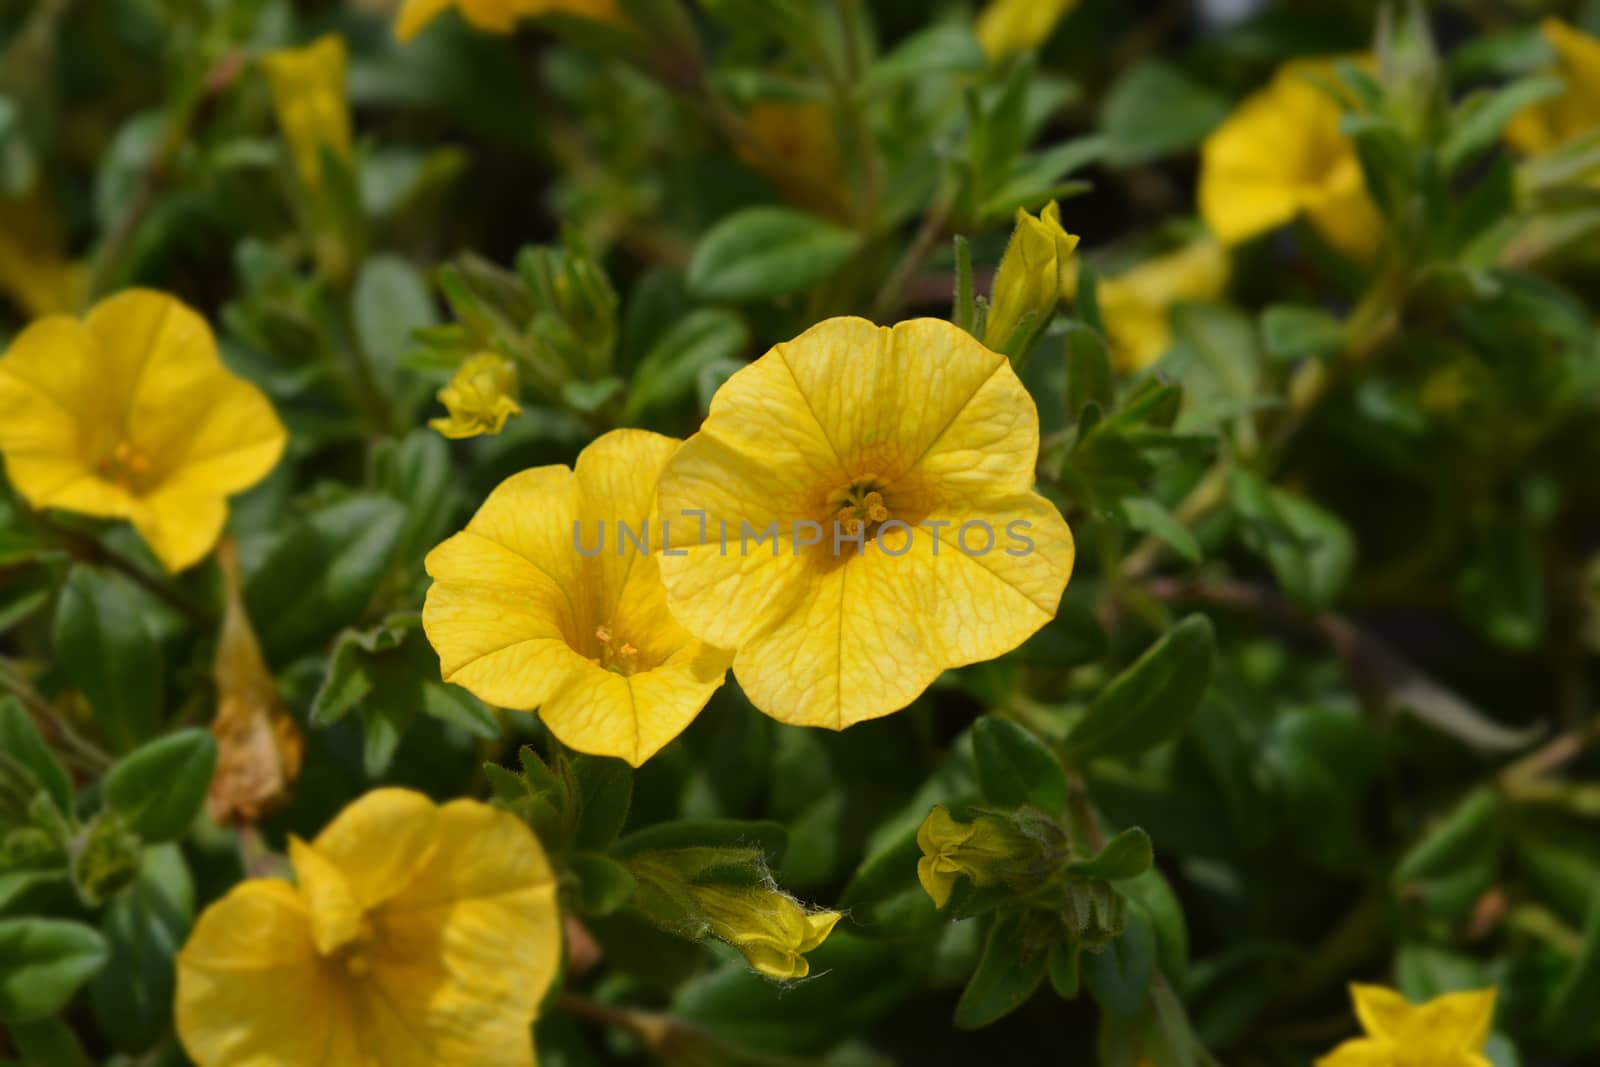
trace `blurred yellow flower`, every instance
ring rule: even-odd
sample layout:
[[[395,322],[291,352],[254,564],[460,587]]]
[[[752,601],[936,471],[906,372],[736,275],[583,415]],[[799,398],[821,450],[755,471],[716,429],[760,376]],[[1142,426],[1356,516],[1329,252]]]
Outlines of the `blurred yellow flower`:
[[[1600,128],[1600,39],[1584,33],[1558,19],[1548,18],[1541,23],[1541,32],[1557,56],[1556,73],[1566,81],[1566,89],[1558,95],[1529,106],[1512,119],[1504,135],[1514,147],[1528,155],[1543,155],[1578,137]]]
[[[486,352],[468,358],[462,363],[446,386],[437,392],[437,398],[447,409],[448,417],[431,419],[428,425],[446,437],[456,439],[501,432],[507,419],[522,412],[517,402],[517,378],[515,365],[501,354]]]
[[[986,55],[993,60],[1038,48],[1047,40],[1060,20],[1077,6],[1077,0],[990,0],[976,22],[976,35]]]
[[[544,14],[565,14],[605,21],[621,21],[623,17],[615,0],[403,0],[394,31],[400,41],[409,41],[427,24],[451,8],[457,9],[470,24],[481,31],[504,34],[513,32],[518,21],[525,17]]]
[[[236,820],[255,822],[285,802],[302,763],[304,739],[295,721],[289,714],[265,662],[243,601],[236,552],[231,541],[224,541],[217,553],[225,581],[226,606],[213,667],[219,703],[211,729],[217,739],[218,759],[207,797],[207,811],[212,821],[223,825]]]
[[[1221,296],[1227,284],[1230,266],[1226,250],[1214,240],[1203,239],[1147,260],[1117,276],[1099,280],[1096,295],[1116,370],[1123,374],[1138,372],[1156,361],[1171,348],[1173,339],[1169,318],[1170,307],[1179,302],[1214,300]]]
[[[292,1067],[377,1064],[394,1067],[484,1064],[532,1066],[535,1062],[530,1026],[558,968],[561,931],[554,876],[536,837],[511,814],[467,798],[439,806],[420,793],[386,787],[367,794],[348,806],[311,844],[290,838],[297,884],[260,878],[240,884],[201,915],[177,960],[176,1027],[183,1046],[198,1067]]]
[[[440,657],[443,677],[495,705],[535,711],[558,738],[580,752],[620,757],[637,767],[686,728],[724,680],[731,655],[692,638],[669,614],[653,549],[661,539],[654,494],[660,472],[680,443],[674,439],[631,428],[607,433],[582,450],[574,470],[563,466],[537,467],[512,476],[494,490],[464,530],[431,551],[425,567],[434,580],[423,609],[424,630]]]
[[[1080,239],[1062,228],[1058,203],[1052,199],[1036,217],[1021,209],[1017,211],[1015,228],[994,278],[983,343],[997,351],[1004,347],[1026,315],[1034,313],[1034,328],[1042,328],[1058,300],[1068,295],[1069,263]]]
[[[838,729],[904,708],[946,668],[988,659],[1013,649],[1052,618],[1075,558],[1071,532],[1053,505],[1033,491],[1039,432],[1036,406],[1007,361],[949,322],[922,319],[883,329],[857,317],[829,319],[737,372],[718,391],[700,431],[673,456],[661,478],[659,512],[673,520],[673,548],[659,560],[672,612],[692,634],[736,651],[733,670],[757,708],[782,721]]]
[[[261,65],[268,78],[278,122],[293,155],[297,172],[306,185],[315,188],[321,182],[322,152],[326,150],[346,159],[351,155],[352,129],[345,88],[348,50],[342,37],[331,33],[302,48],[277,50],[262,57]]]
[[[917,843],[923,854],[916,867],[919,881],[938,909],[945,906],[960,877],[966,877],[979,886],[991,886],[1001,881],[1003,867],[1027,851],[1027,843],[1016,830],[998,819],[980,816],[970,823],[962,823],[954,819],[945,807],[935,804],[917,832]]]
[[[88,272],[84,263],[69,260],[59,217],[54,207],[45,197],[35,194],[17,200],[0,199],[0,291],[10,297],[20,311],[31,317],[77,312],[84,298]]]
[[[130,520],[165,567],[174,573],[196,563],[216,544],[227,516],[227,496],[254,485],[275,466],[287,437],[268,399],[254,385],[230,373],[220,361],[213,335],[203,318],[171,296],[153,290],[127,290],[98,304],[81,322],[65,315],[38,319],[17,336],[0,362],[0,446],[10,484],[33,506]]]
[[[1416,1006],[1395,991],[1380,986],[1352,984],[1350,990],[1357,1014],[1367,1036],[1346,1042],[1316,1062],[1316,1067],[1491,1067],[1490,1061],[1482,1054],[1492,1023],[1496,993],[1495,988],[1444,995]]]
[[[1330,61],[1295,61],[1282,66],[1268,86],[1249,97],[1203,142],[1198,195],[1200,212],[1209,229],[1227,246],[1241,243],[1304,214],[1330,244],[1351,258],[1366,259],[1375,252],[1383,236],[1383,223],[1367,192],[1354,144],[1339,130],[1341,108],[1332,91],[1336,76]]]
[[[803,978],[809,974],[809,963],[803,955],[821,946],[842,916],[836,911],[811,911],[780,890],[763,885],[749,886],[705,884],[689,886],[689,892],[710,926],[710,935],[735,947],[757,973],[782,981]]]
[[[843,194],[844,187],[841,156],[830,108],[816,101],[761,101],[750,105],[744,117],[753,142],[736,144],[736,153],[740,161],[767,178],[795,204],[838,218],[849,210]]]

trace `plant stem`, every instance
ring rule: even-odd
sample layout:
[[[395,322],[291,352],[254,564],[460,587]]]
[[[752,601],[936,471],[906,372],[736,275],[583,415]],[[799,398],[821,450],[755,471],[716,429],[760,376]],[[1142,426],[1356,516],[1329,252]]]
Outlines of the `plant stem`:
[[[42,512],[28,512],[33,522],[52,536],[76,559],[82,562],[105,565],[125,576],[199,627],[210,629],[219,621],[214,611],[188,599],[167,583],[151,575],[135,563],[91,537],[61,525]]]
[[[0,687],[16,696],[42,733],[58,738],[64,749],[62,754],[81,770],[93,775],[101,774],[114,763],[114,757],[77,732],[9,661],[0,658]]]
[[[917,233],[891,272],[872,305],[871,318],[880,323],[884,323],[898,315],[904,302],[904,295],[911,282],[927,263],[944,232],[955,198],[947,194],[941,194],[929,208]]]

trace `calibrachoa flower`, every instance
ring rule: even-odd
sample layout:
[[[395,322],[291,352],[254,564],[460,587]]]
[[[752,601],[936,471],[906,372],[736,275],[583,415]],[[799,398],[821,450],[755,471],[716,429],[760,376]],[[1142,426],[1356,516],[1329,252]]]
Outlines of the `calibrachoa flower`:
[[[516,400],[517,378],[515,365],[507,358],[496,353],[488,352],[466,358],[446,385],[438,391],[437,398],[447,409],[448,417],[430,419],[429,425],[445,437],[456,439],[501,432],[508,418],[522,412]]]
[[[451,8],[456,8],[471,25],[483,31],[502,34],[511,34],[520,18],[543,14],[566,14],[608,21],[620,21],[622,16],[615,0],[404,0],[396,22],[395,34],[402,41],[409,41],[428,23]]]
[[[1557,57],[1556,73],[1566,82],[1566,89],[1557,96],[1533,104],[1515,116],[1506,129],[1506,138],[1519,150],[1529,155],[1542,155],[1600,127],[1600,39],[1584,33],[1558,19],[1548,18],[1541,23],[1541,32]]]
[[[857,317],[827,320],[737,372],[718,390],[703,426],[668,463],[660,481],[660,514],[673,519],[673,549],[660,554],[660,565],[673,615],[700,639],[737,650],[732,666],[745,692],[759,709],[785,722],[839,728],[896,711],[914,700],[942,670],[1009,652],[1052,618],[1073,564],[1072,534],[1054,506],[1033,491],[1039,432],[1035,405],[1007,361],[952,324],[926,318],[883,329]],[[743,530],[771,539],[741,545]]]
[[[226,496],[254,485],[275,466],[287,441],[284,429],[263,392],[224,368],[207,322],[175,298],[152,290],[129,290],[101,302],[81,322],[65,315],[39,319],[17,336],[0,362],[0,446],[10,484],[35,508],[55,508],[95,516],[130,520],[162,563],[173,572],[200,560],[217,543],[227,515]]]
[[[1352,984],[1349,991],[1366,1036],[1348,1041],[1317,1061],[1317,1067],[1492,1067],[1483,1053],[1493,1019],[1496,989],[1446,994],[1420,1005],[1414,1005],[1397,992],[1380,986]]]
[[[470,799],[439,806],[415,791],[388,788],[368,793],[345,809],[311,844],[290,839],[297,884],[274,879],[248,880],[203,912],[177,960],[176,1029],[188,1055],[201,1067],[350,1067],[371,1064],[387,1067],[492,1067],[534,1064],[530,1025],[558,967],[561,936],[555,879],[538,840],[515,816]]]
[[[1121,274],[1098,281],[1096,296],[1116,369],[1123,373],[1134,373],[1154,363],[1172,347],[1173,338],[1169,317],[1170,308],[1178,302],[1213,300],[1221,296],[1229,276],[1228,253],[1214,240],[1201,240],[1147,260]]]
[[[996,351],[1002,350],[1027,314],[1034,313],[1034,328],[1042,329],[1058,301],[1069,294],[1068,283],[1074,276],[1071,271],[1071,257],[1080,239],[1062,227],[1057,201],[1050,201],[1036,217],[1018,208],[1014,231],[995,275],[983,342]]]
[[[1031,860],[1037,850],[1033,843],[1013,825],[994,817],[979,815],[970,823],[958,822],[942,805],[935,805],[918,830],[917,843],[923,854],[916,867],[919,881],[938,909],[945,906],[959,879],[964,876],[979,886],[991,886],[1003,881],[1019,859]]]
[[[767,886],[695,885],[688,889],[709,925],[710,935],[737,948],[755,972],[780,981],[807,977],[810,965],[804,954],[816,949],[824,942],[842,916],[840,912],[827,910],[813,911],[778,889]]]
[[[574,468],[547,465],[514,475],[495,489],[465,529],[429,553],[425,566],[433,581],[423,611],[424,630],[440,657],[444,678],[501,707],[534,711],[564,743],[583,752],[621,757],[637,767],[681,732],[723,682],[731,655],[693,638],[670,615],[652,547],[656,541],[655,485],[678,440],[640,430],[615,430],[583,449]]]
[[[260,61],[268,79],[278,123],[293,155],[297,172],[304,183],[315,188],[321,181],[322,153],[325,149],[343,158],[351,155],[351,119],[345,93],[347,50],[343,37],[331,33],[302,48],[278,50],[265,55]]]
[[[1382,221],[1368,195],[1354,144],[1340,130],[1341,109],[1334,94],[1337,77],[1329,61],[1295,61],[1281,67],[1269,85],[1246,99],[1204,142],[1198,195],[1200,212],[1210,230],[1227,245],[1239,244],[1304,214],[1325,238],[1343,253],[1359,259],[1372,255],[1382,237]]]
[[[991,0],[976,22],[976,34],[985,53],[993,60],[1036,49],[1048,39],[1059,21],[1076,6],[1078,0]]]

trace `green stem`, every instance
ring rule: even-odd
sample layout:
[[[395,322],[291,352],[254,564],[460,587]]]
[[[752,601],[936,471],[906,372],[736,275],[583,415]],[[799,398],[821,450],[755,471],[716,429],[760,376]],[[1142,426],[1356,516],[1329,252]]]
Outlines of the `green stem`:
[[[6,660],[0,658],[0,687],[16,696],[41,733],[59,739],[62,755],[67,757],[70,763],[92,775],[99,775],[114,764],[114,757],[77,732],[65,718],[35,690],[31,683]]]
[[[871,318],[880,323],[885,323],[899,314],[904,303],[906,291],[912,281],[925,266],[943,233],[954,203],[954,197],[942,193],[929,208],[918,231],[892,270],[872,305]]]

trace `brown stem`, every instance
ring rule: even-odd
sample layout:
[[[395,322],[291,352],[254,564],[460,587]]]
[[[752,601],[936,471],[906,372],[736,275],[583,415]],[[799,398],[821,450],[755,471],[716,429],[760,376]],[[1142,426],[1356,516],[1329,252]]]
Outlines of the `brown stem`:
[[[35,690],[31,683],[7,661],[0,659],[0,688],[10,692],[17,697],[41,734],[59,741],[62,755],[80,769],[94,775],[102,773],[114,763],[114,757],[77,732],[61,714]]]
[[[65,547],[74,558],[85,563],[105,565],[125,576],[199,627],[208,629],[216,625],[217,617],[212,610],[190,600],[125,557],[93,538],[58,523],[43,512],[29,512],[31,519]]]
[[[930,207],[912,241],[889,275],[872,306],[871,318],[880,323],[886,323],[898,314],[904,302],[905,292],[932,254],[944,232],[955,198],[942,194]]]

